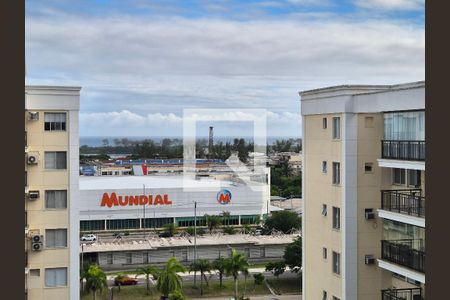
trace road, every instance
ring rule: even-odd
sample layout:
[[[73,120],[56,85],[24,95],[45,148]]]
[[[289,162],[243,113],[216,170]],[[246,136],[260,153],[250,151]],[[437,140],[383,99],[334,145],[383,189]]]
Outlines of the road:
[[[276,299],[281,300],[302,300],[302,295],[277,295],[275,296],[270,294],[268,295],[263,295],[255,296],[251,296],[251,300],[267,300],[272,299],[272,300]],[[217,297],[213,298],[191,298],[189,299],[208,300],[228,300],[232,297]]]

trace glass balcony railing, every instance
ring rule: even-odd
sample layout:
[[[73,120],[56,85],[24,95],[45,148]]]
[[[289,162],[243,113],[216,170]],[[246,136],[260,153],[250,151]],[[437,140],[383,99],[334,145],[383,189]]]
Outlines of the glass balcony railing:
[[[404,239],[400,240],[381,240],[382,248],[382,259],[420,272],[425,273],[425,254],[424,239]]]
[[[425,141],[411,140],[382,140],[381,143],[382,158],[385,159],[408,160],[413,161],[425,161]]]
[[[381,190],[381,209],[408,215],[424,218],[425,216],[425,197],[421,197],[421,189],[412,189],[406,190]]]
[[[406,288],[404,289],[386,289],[381,291],[382,295],[381,299],[384,300],[422,300],[423,298],[422,293],[422,289],[420,288]]]

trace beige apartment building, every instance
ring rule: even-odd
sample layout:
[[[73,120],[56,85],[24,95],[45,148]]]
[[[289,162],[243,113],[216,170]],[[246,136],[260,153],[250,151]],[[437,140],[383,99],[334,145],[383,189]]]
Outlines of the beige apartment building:
[[[79,143],[78,122],[80,87],[26,86],[25,91],[25,256],[25,294],[27,299],[37,300],[42,299],[48,300],[79,299],[79,221],[77,205],[79,194],[78,180],[79,176]]]
[[[372,299],[425,299],[425,111],[425,85],[422,81],[396,85],[343,85],[300,92],[303,123],[303,181],[302,186],[304,203],[303,222],[303,299],[359,300]]]

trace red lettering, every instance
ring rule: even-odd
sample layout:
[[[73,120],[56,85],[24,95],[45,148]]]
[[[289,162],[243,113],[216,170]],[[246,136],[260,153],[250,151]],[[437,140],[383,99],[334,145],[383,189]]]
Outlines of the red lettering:
[[[119,198],[118,201],[119,199],[119,204],[122,206],[126,206],[128,203],[128,196],[124,197],[122,196],[117,197]]]
[[[173,204],[172,203],[172,201],[168,199],[168,195],[166,193],[164,196],[164,204],[169,205]]]
[[[149,205],[152,205],[153,203],[153,197],[151,194],[148,198],[150,199],[148,200],[149,202],[148,201]]]
[[[148,197],[144,195],[141,195],[139,198],[139,204],[142,205],[146,205],[148,202]]]
[[[160,205],[164,204],[163,200],[161,196],[162,195],[157,195],[155,198],[154,206],[155,205],[162,204]]]
[[[101,206],[105,206],[106,204],[110,209],[113,205],[116,206],[118,205],[117,195],[114,192],[110,194],[112,195],[110,196],[109,197],[107,193],[104,193],[102,199]]]
[[[221,194],[219,200],[220,202],[225,203],[229,202],[230,200],[229,194]]]
[[[135,205],[139,205],[139,196],[130,196],[128,197],[129,201],[129,204],[130,206],[134,204]]]

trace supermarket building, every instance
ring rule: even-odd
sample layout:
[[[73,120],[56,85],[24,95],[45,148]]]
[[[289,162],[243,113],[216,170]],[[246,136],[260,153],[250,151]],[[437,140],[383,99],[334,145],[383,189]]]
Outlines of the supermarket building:
[[[122,231],[137,230],[148,228],[160,228],[166,224],[173,223],[181,227],[194,226],[194,202],[198,203],[196,213],[198,226],[205,226],[204,214],[219,215],[227,212],[223,224],[231,225],[256,224],[257,220],[267,214],[270,198],[269,185],[262,183],[255,183],[251,186],[235,180],[225,180],[206,178],[198,179],[186,179],[181,175],[149,175],[145,176],[80,176],[79,182],[80,190],[79,208],[80,212],[80,232]]]

